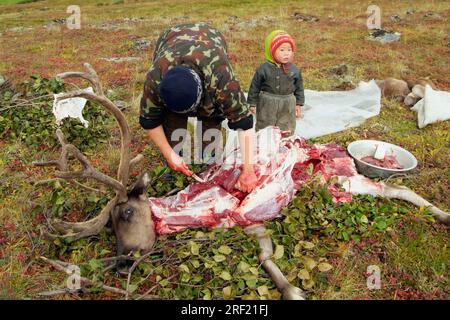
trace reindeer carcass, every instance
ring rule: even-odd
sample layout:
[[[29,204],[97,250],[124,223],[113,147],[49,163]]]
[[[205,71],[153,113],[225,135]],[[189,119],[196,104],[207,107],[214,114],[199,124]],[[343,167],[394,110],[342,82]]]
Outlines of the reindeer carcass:
[[[354,162],[344,148],[335,144],[313,145],[300,138],[282,139],[280,129],[269,127],[257,132],[257,151],[255,161],[258,185],[253,192],[246,194],[234,188],[240,173],[239,159],[235,160],[240,154],[237,148],[228,157],[234,160],[223,159],[223,164],[214,164],[200,175],[207,183],[193,183],[176,195],[163,198],[150,198],[150,205],[156,228],[157,234],[165,234],[195,227],[211,227],[218,226],[231,227],[235,225],[247,226],[278,217],[282,208],[288,205],[297,190],[316,173],[321,173],[321,182],[326,183],[333,177],[337,178],[338,184],[328,186],[335,202],[350,202],[353,194],[370,194],[377,196],[403,199],[421,206],[430,206],[437,219],[446,223],[448,216],[406,188],[390,186],[382,182],[375,182],[357,173]],[[346,191],[339,191],[339,187],[343,187]],[[311,170],[308,174],[308,166]]]

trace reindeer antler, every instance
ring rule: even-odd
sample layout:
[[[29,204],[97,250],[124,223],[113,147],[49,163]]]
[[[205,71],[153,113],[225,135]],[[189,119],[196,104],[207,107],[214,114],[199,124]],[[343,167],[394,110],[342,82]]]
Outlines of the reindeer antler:
[[[74,97],[83,97],[83,98],[95,101],[106,108],[115,118],[119,126],[121,134],[121,157],[117,177],[120,182],[126,187],[129,176],[130,157],[131,135],[128,124],[124,115],[104,94],[97,74],[93,68],[88,63],[84,63],[85,68],[88,70],[88,73],[74,72],[69,72],[58,74],[57,76],[63,79],[73,77],[80,77],[89,81],[93,85],[95,94],[81,90],[67,93],[59,97],[58,100],[61,100]]]
[[[112,188],[116,192],[116,196],[108,202],[99,215],[92,219],[84,222],[72,223],[56,220],[53,225],[58,232],[65,233],[63,237],[70,237],[77,239],[87,236],[93,235],[98,233],[108,221],[110,213],[116,204],[127,201],[127,184],[129,177],[130,166],[142,160],[142,155],[137,156],[131,160],[131,154],[130,150],[131,142],[131,135],[129,126],[123,113],[103,94],[103,90],[97,74],[90,64],[83,63],[88,72],[67,72],[56,75],[62,79],[74,77],[82,78],[88,80],[94,88],[94,93],[79,90],[61,95],[58,100],[76,97],[80,97],[97,102],[113,115],[119,125],[121,136],[121,157],[117,174],[117,179],[108,176],[95,169],[84,154],[73,145],[67,143],[61,130],[57,129],[56,134],[62,147],[60,159],[44,162],[32,163],[37,166],[56,166],[58,170],[55,175],[59,178],[68,180],[80,178],[90,178],[102,183]],[[68,170],[68,158],[71,153],[82,165],[84,169],[74,172]]]
[[[61,130],[57,128],[56,133],[62,146],[61,159],[45,162],[32,163],[37,166],[48,166],[55,165],[58,169],[55,175],[59,178],[69,180],[79,178],[91,178],[108,186],[115,190],[120,200],[124,201],[126,197],[126,186],[115,179],[104,174],[94,168],[86,157],[80,150],[73,145],[67,143]],[[72,153],[75,157],[83,166],[83,170],[69,173],[67,164],[70,153]]]

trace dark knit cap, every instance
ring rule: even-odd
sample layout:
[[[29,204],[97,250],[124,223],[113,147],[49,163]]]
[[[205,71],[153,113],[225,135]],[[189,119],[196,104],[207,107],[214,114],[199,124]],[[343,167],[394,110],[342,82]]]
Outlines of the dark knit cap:
[[[182,66],[178,66],[169,70],[163,77],[159,87],[159,92],[162,99],[166,105],[171,111],[181,113],[189,111],[195,107],[200,101],[202,90],[202,86],[200,78],[192,69]]]

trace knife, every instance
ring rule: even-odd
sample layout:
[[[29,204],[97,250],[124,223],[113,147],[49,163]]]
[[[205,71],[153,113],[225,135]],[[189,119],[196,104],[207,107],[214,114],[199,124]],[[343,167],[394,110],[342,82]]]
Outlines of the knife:
[[[194,173],[193,173],[191,177],[195,179],[197,182],[203,183],[207,182],[205,180],[201,178],[197,175]]]

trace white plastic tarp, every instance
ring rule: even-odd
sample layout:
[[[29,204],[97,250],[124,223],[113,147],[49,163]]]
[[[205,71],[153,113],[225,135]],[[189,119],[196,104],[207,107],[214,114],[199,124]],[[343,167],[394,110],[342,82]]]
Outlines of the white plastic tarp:
[[[380,113],[381,103],[381,92],[374,80],[367,82],[360,82],[357,88],[347,91],[323,91],[305,90],[305,105],[302,110],[303,116],[297,122],[295,134],[303,138],[308,139],[318,137],[337,132],[361,125],[365,120],[371,117],[376,116]]]
[[[380,113],[381,103],[381,91],[374,80],[367,82],[361,81],[356,89],[345,91],[318,91],[305,89],[305,105],[302,111],[302,118],[297,120],[295,135],[308,139],[318,137],[337,132],[361,125],[367,119],[371,117],[376,116]],[[227,142],[235,139],[235,132],[232,130],[227,130]],[[226,121],[223,122],[224,128],[229,128],[225,125]]]

